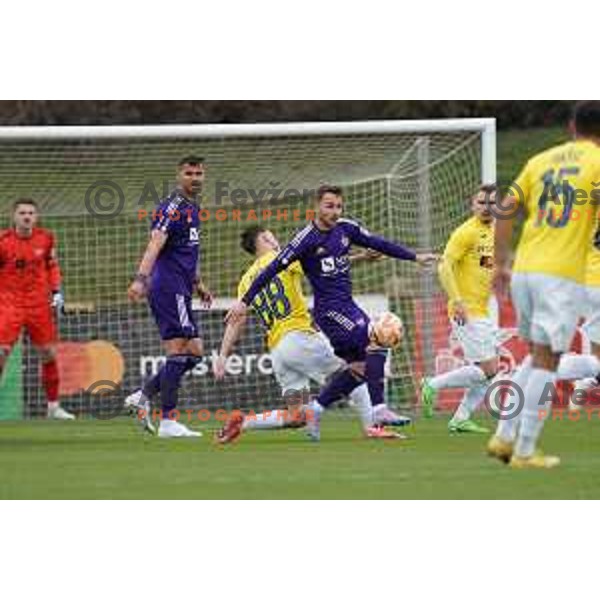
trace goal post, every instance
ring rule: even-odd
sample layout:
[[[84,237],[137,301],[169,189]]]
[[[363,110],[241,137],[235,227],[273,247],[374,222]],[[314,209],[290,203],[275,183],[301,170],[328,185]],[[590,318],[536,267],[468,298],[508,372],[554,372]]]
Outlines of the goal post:
[[[345,190],[345,212],[372,231],[423,251],[441,251],[449,234],[468,213],[465,201],[481,184],[496,180],[496,132],[494,119],[447,119],[437,120],[257,124],[241,125],[180,125],[93,127],[0,127],[0,227],[8,226],[12,203],[19,197],[33,197],[41,207],[42,224],[56,232],[68,311],[60,323],[59,363],[61,376],[61,398],[66,407],[80,413],[110,416],[121,398],[158,369],[164,357],[148,307],[128,304],[125,292],[146,244],[153,207],[175,185],[176,163],[189,153],[206,158],[207,176],[202,202],[201,260],[203,276],[218,298],[212,311],[198,311],[207,358],[186,378],[179,397],[183,408],[258,408],[278,403],[279,396],[258,322],[253,317],[229,364],[225,383],[214,382],[210,366],[221,339],[224,312],[235,295],[238,278],[253,260],[239,248],[239,235],[247,226],[259,223],[271,229],[284,244],[310,217],[313,191],[323,182],[339,184]],[[410,406],[415,402],[418,374],[433,369],[436,331],[444,327],[439,285],[434,270],[421,270],[412,264],[387,259],[353,266],[354,293],[373,313],[386,306],[401,315],[407,329],[404,344],[391,355],[388,390],[391,401]],[[25,415],[43,415],[44,398],[40,387],[38,359],[25,339],[22,372]]]

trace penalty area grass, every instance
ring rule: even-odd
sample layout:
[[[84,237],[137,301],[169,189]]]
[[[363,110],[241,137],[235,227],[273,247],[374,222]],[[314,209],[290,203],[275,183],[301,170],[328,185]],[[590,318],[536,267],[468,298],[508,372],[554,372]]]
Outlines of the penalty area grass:
[[[124,418],[107,421],[81,420],[74,422],[29,421],[0,423],[0,498],[5,499],[406,499],[554,499],[600,498],[600,420],[596,414],[589,417],[584,411],[578,421],[548,421],[543,436],[543,448],[562,457],[563,465],[552,471],[514,471],[484,455],[487,435],[448,435],[444,417],[418,421],[408,441],[363,440],[357,422],[348,415],[327,414],[322,427],[322,442],[310,443],[302,430],[249,432],[232,446],[220,447],[213,444],[213,424],[191,423],[205,434],[201,439],[164,440],[141,435],[133,422]]]

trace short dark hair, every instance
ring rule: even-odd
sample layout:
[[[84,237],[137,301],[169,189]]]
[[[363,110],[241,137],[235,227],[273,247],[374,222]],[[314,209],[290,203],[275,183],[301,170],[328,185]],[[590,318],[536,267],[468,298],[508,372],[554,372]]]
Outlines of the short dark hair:
[[[581,135],[588,136],[600,137],[600,101],[596,100],[580,101],[575,106],[573,110],[573,120],[576,132]]]
[[[259,235],[267,230],[263,227],[258,225],[254,225],[249,227],[242,232],[241,237],[241,246],[243,250],[252,255],[256,254],[256,242]]]
[[[326,184],[320,186],[317,190],[317,198],[319,201],[327,194],[332,194],[341,197],[343,194],[341,186]]]
[[[489,184],[484,184],[480,185],[478,192],[478,193],[483,192],[487,194],[489,194],[494,193],[498,191],[498,186],[494,183],[487,183]]]
[[[466,202],[467,206],[471,206],[477,197],[481,193],[485,193],[486,202],[492,194],[499,192],[498,184],[492,183],[486,184],[481,184],[478,188],[476,192],[467,198]]]
[[[38,205],[35,200],[28,198],[18,198],[13,204],[13,212],[15,212],[20,205],[29,205],[33,206],[36,210],[40,210],[39,209]]]
[[[193,166],[197,166],[204,163],[205,158],[195,155],[189,155],[182,158],[178,163],[178,168],[180,168],[187,164]]]

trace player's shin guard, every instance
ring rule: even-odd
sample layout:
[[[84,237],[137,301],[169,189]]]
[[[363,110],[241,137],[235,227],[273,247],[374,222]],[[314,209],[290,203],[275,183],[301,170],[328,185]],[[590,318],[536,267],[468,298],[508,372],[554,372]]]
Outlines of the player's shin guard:
[[[168,419],[170,413],[177,407],[178,393],[178,389],[182,378],[185,373],[193,368],[202,358],[191,355],[172,355],[167,358],[160,381],[161,410],[163,419]]]
[[[359,375],[353,372],[349,369],[347,369],[333,376],[329,383],[323,388],[316,399],[316,401],[321,407],[326,408],[343,397],[348,396],[360,385],[364,383],[364,379]]]
[[[387,359],[388,349],[379,348],[375,350],[368,351],[366,359],[366,377],[371,404],[374,408],[375,407],[384,403],[385,364]]]
[[[54,404],[58,402],[59,384],[59,376],[57,363],[55,359],[42,363],[42,384],[44,388],[47,401],[50,404]]]

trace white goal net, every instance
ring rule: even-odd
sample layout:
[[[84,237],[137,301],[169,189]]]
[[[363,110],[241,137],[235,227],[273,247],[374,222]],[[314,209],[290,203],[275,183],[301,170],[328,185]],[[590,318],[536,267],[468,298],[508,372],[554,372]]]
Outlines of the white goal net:
[[[206,350],[205,360],[186,376],[180,395],[181,409],[260,408],[278,403],[279,395],[258,322],[253,319],[230,361],[225,382],[215,382],[210,366],[220,344],[224,313],[235,294],[239,277],[253,260],[240,249],[240,232],[258,222],[272,230],[284,244],[310,218],[311,192],[324,182],[343,186],[346,213],[377,233],[422,251],[441,251],[449,234],[467,215],[466,199],[483,182],[495,181],[495,125],[493,119],[472,120],[222,126],[43,128],[0,128],[0,227],[9,227],[12,203],[19,197],[34,198],[41,208],[42,224],[56,233],[67,309],[60,321],[59,365],[61,377],[60,398],[66,408],[80,414],[110,417],[117,412],[123,397],[156,371],[164,359],[156,326],[146,305],[129,305],[125,293],[147,242],[152,211],[158,199],[166,195],[175,184],[176,165],[185,154],[204,156],[207,172],[202,203],[201,259],[203,278],[218,298],[213,308],[198,315]],[[433,339],[441,315],[435,300],[440,293],[435,272],[419,271],[414,264],[387,259],[353,266],[354,293],[371,314],[388,307],[402,317],[406,331],[404,343],[390,358],[386,391],[389,402],[407,409],[416,403],[416,374],[434,366]],[[0,387],[1,403],[22,402],[24,416],[43,415],[44,399],[40,383],[38,359],[24,336]]]

